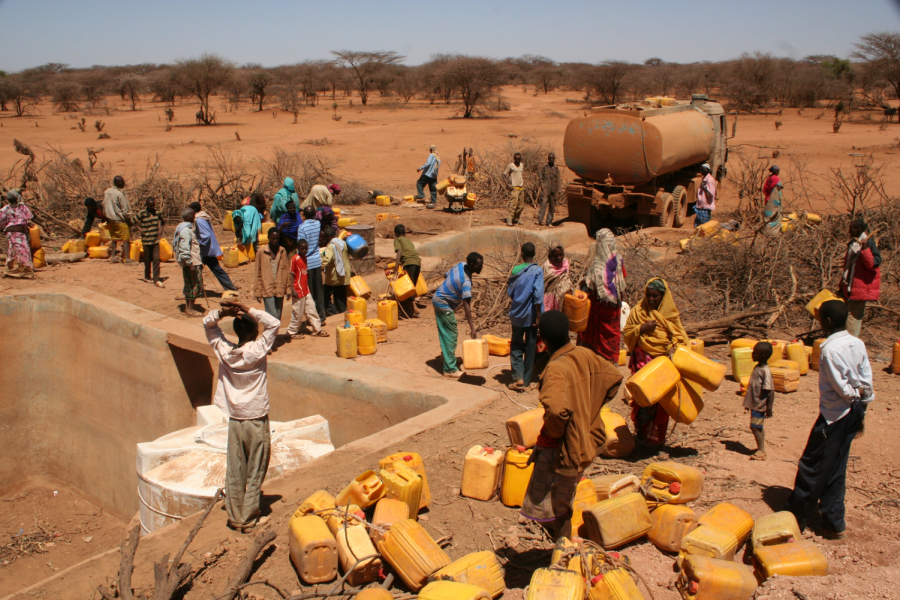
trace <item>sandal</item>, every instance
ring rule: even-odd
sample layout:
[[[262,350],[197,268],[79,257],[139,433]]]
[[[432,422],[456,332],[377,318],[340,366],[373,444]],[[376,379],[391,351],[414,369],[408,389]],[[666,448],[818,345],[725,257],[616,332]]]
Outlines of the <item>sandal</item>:
[[[304,334],[296,333],[298,334],[288,334],[291,339],[296,339],[298,340],[303,339],[307,336]]]
[[[323,330],[311,335],[315,337],[326,337],[324,338],[331,337],[329,333]]]

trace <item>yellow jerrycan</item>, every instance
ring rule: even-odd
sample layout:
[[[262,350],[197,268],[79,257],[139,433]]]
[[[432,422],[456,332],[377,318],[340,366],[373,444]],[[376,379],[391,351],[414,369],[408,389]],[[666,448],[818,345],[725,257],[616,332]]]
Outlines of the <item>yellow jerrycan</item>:
[[[87,248],[95,247],[99,246],[101,242],[100,237],[100,233],[92,231],[86,234],[85,239],[85,244]]]
[[[398,306],[396,301],[392,300],[384,300],[377,303],[377,318],[386,324],[388,331],[398,328]]]
[[[382,195],[380,196],[376,196],[375,201],[376,199],[376,206],[391,206],[391,197],[386,195]]]
[[[484,334],[483,339],[487,340],[489,348],[489,354],[497,356],[508,356],[511,351],[511,338],[503,338],[489,334]]]
[[[741,347],[732,349],[731,354],[732,376],[734,380],[738,382],[745,377],[750,377],[756,364],[752,359],[752,347]]]
[[[766,546],[783,544],[802,540],[801,533],[795,516],[790,511],[782,511],[760,517],[755,521],[751,536],[752,544],[754,549]]]
[[[388,339],[387,331],[387,327],[385,323],[379,319],[368,319],[364,322],[371,327],[375,333],[376,343],[386,343]]]
[[[503,453],[497,452],[491,447],[474,446],[468,450],[464,462],[461,489],[462,496],[483,501],[491,500],[495,495],[500,482],[503,463]]]
[[[698,525],[732,533],[738,539],[739,545],[744,543],[752,530],[754,522],[751,514],[729,502],[721,502],[713,507],[698,520]]]
[[[650,499],[673,504],[684,504],[699,498],[702,492],[704,479],[703,474],[695,468],[675,462],[667,461],[650,463],[644,470],[641,480],[641,487],[649,490],[648,495]]]
[[[723,531],[701,526],[693,530],[682,539],[681,550],[676,560],[676,565],[682,565],[685,555],[697,555],[729,561],[733,560],[739,544],[738,539],[729,532]]]
[[[358,354],[357,329],[351,325],[348,327],[340,326],[336,327],[336,355],[341,358],[355,358]]]
[[[409,509],[409,519],[417,520],[423,485],[423,480],[421,476],[401,461],[395,461],[390,471],[382,469],[380,475],[385,484],[387,498],[392,498],[406,503]]]
[[[606,550],[617,548],[643,536],[648,532],[651,526],[650,514],[645,499],[637,493],[624,495],[601,501],[585,510],[583,514],[584,523],[582,530],[590,540],[598,544]]]
[[[324,517],[327,526],[333,535],[337,535],[339,530],[347,526],[362,524],[365,519],[365,515],[362,511],[360,507],[354,504],[350,504],[341,507],[337,507],[319,515]]]
[[[565,295],[563,304],[562,311],[569,319],[569,328],[570,332],[583,332],[587,327],[588,319],[590,312],[590,301],[588,295],[584,292],[578,290],[573,293]]]
[[[33,252],[41,248],[40,229],[38,225],[32,225],[29,229],[29,234],[30,248]]]
[[[811,357],[810,358],[810,369],[817,372],[819,371],[819,359],[821,352],[820,345],[826,341],[823,337],[818,339],[814,340]]]
[[[468,370],[472,369],[476,370],[485,369],[489,366],[489,349],[487,340],[483,339],[472,339],[463,341],[463,360],[464,368]]]
[[[675,351],[672,357],[672,362],[683,377],[700,384],[709,391],[716,391],[721,385],[724,380],[726,372],[726,366],[693,352],[680,345]]]
[[[768,361],[768,364],[771,366],[773,362],[784,359],[784,354],[787,342],[783,340],[776,340],[768,339],[763,341],[769,342],[773,348],[773,352],[771,356]]]
[[[347,309],[356,311],[363,315],[364,321],[367,316],[367,303],[366,299],[360,297],[354,296],[350,296],[347,300]]]
[[[401,461],[408,467],[412,469],[421,477],[423,482],[421,500],[419,505],[419,509],[423,509],[429,505],[431,500],[431,494],[425,469],[423,460],[419,454],[414,452],[396,452],[379,461],[379,469],[383,469],[388,471],[392,470],[395,462]]]
[[[34,252],[33,257],[33,268],[42,268],[46,266],[46,254],[44,248],[40,248]]]
[[[465,556],[453,562],[447,566],[439,570],[429,577],[429,581],[453,581],[477,586],[488,593],[493,598],[497,598],[502,595],[505,589],[504,571],[495,553],[490,551],[480,551]]]
[[[656,508],[651,514],[651,527],[647,534],[648,539],[661,550],[674,553],[680,551],[682,540],[697,527],[697,518],[693,510],[686,506],[680,505],[665,504]]]
[[[754,548],[754,561],[757,578],[762,581],[774,575],[779,575],[788,577],[805,576],[824,576],[829,574],[829,566],[826,558],[819,548],[811,541],[802,540],[795,542]]]
[[[571,530],[575,536],[582,527],[584,521],[583,516],[584,511],[595,504],[600,501],[593,481],[587,478],[582,478],[576,486],[576,491],[573,503],[573,514],[571,522]]]
[[[660,356],[651,361],[631,376],[626,384],[626,388],[639,406],[645,407],[653,405],[661,399],[675,387],[681,378],[681,374],[671,360],[665,356]]]
[[[538,407],[510,418],[505,423],[506,428],[511,446],[523,446],[527,448],[535,445],[540,432],[543,426],[544,408]]]
[[[335,499],[335,503],[337,507],[343,507],[350,503],[354,504],[364,509],[374,504],[384,496],[386,492],[384,484],[372,470],[367,470],[349,483]]]
[[[599,452],[604,456],[612,458],[625,458],[632,452],[636,444],[634,437],[625,420],[621,415],[612,411],[608,406],[604,406],[601,410],[601,417],[606,435],[606,442]]]
[[[368,299],[371,294],[371,289],[361,276],[352,276],[350,284],[350,289],[353,295],[359,298]]]
[[[420,524],[413,520],[407,519],[394,524],[377,545],[378,551],[413,592],[418,592],[425,584],[428,577],[451,563],[449,556],[443,551]]]
[[[229,268],[235,268],[240,266],[240,258],[238,249],[235,247],[230,247],[223,250],[223,258],[222,262],[225,267]]]
[[[388,530],[393,524],[410,518],[409,507],[405,502],[391,498],[383,498],[376,503],[372,519],[372,523],[375,527],[370,528],[369,534],[372,540],[376,544],[384,539],[384,530]]]
[[[139,240],[130,242],[129,253],[129,258],[136,262],[140,262],[143,248],[143,243]]]
[[[757,580],[750,569],[744,565],[729,561],[717,560],[702,556],[686,556],[682,565],[682,569],[676,582],[676,587],[684,600],[749,600],[756,590],[758,586]]]
[[[759,341],[754,339],[748,338],[739,338],[731,341],[730,347],[732,351],[738,348],[748,348],[752,349]]]
[[[525,598],[527,600],[584,600],[585,590],[584,577],[573,571],[541,568],[534,571]]]
[[[105,259],[109,258],[110,254],[110,250],[108,246],[93,246],[88,248],[88,254],[89,258],[101,259]]]
[[[364,589],[355,596],[355,600],[393,600],[393,596],[390,591],[379,586]]]
[[[159,243],[159,258],[160,262],[167,262],[171,261],[174,257],[174,250],[169,242],[166,238],[162,238]]]
[[[357,350],[359,355],[367,356],[368,355],[374,355],[377,350],[376,334],[373,328],[369,324],[361,323],[355,326],[357,334]]]
[[[702,356],[705,356],[705,341],[698,339],[691,339],[689,342],[689,350],[693,352]]]
[[[318,490],[305,499],[292,516],[297,517],[330,509],[335,508],[335,498],[325,490]]]
[[[484,590],[478,586],[469,584],[452,581],[438,581],[427,584],[419,593],[418,596],[419,600],[490,600],[490,595]]]
[[[350,325],[354,325],[362,323],[365,321],[365,315],[357,310],[352,309],[348,309],[345,313],[345,323],[349,322]]]
[[[398,301],[404,301],[415,296],[416,294],[416,289],[408,274],[405,273],[394,281],[393,281],[391,285],[395,296]]]
[[[357,524],[340,529],[335,535],[341,569],[345,574],[350,573],[347,577],[347,583],[354,587],[378,580],[380,571],[383,564],[369,536],[365,525]],[[372,557],[357,563],[357,561],[366,557]]]
[[[799,372],[801,376],[805,376],[809,370],[809,359],[802,342],[794,341],[787,344],[785,351],[788,360],[797,363]]]
[[[424,277],[420,274],[416,283],[416,296],[423,296],[429,293],[429,289],[428,284]]]
[[[704,406],[702,399],[703,388],[700,384],[682,377],[677,384],[675,388],[667,394],[659,401],[659,405],[667,412],[672,419],[679,423],[690,424],[695,421]]]
[[[893,354],[892,359],[891,370],[893,374],[900,374],[900,339],[893,345]]]
[[[625,568],[619,568],[594,576],[591,580],[591,587],[589,594],[589,600],[645,600],[635,580]]]
[[[331,581],[337,577],[338,557],[336,541],[324,522],[320,517],[313,515],[307,515],[292,518],[289,524],[289,554],[303,582],[309,585]]]
[[[518,507],[522,506],[530,479],[535,465],[527,463],[532,453],[532,449],[526,449],[523,445],[507,449],[505,457],[502,478],[500,500],[507,507]]]
[[[597,495],[597,501],[608,499],[634,492],[640,492],[640,481],[636,476],[629,474],[609,474],[600,477],[593,480],[594,487]]]

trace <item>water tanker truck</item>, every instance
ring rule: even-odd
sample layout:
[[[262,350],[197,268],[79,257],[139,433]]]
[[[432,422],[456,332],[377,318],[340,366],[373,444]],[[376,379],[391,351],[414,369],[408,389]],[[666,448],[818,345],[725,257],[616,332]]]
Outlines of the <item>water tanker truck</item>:
[[[596,107],[586,116],[577,118],[568,124],[564,139],[565,164],[577,176],[566,188],[569,220],[584,223],[592,235],[600,227],[609,227],[615,219],[633,219],[638,226],[682,226],[686,223],[689,205],[695,203],[701,181],[700,165],[708,163],[715,178],[719,180],[726,175],[727,150],[725,113],[720,104],[708,100],[705,95],[693,95],[691,102],[654,99],[633,105]]]

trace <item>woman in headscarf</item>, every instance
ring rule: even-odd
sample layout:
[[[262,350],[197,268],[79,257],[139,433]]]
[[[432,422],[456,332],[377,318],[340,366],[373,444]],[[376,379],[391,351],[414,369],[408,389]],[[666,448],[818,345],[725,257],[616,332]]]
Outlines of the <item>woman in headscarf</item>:
[[[544,311],[562,309],[564,297],[573,287],[571,278],[569,261],[565,257],[564,247],[557,241],[552,241],[550,247],[547,259],[543,265],[544,289]]]
[[[315,218],[321,222],[321,231],[329,227],[338,230],[338,219],[332,208],[328,206],[324,206],[317,209],[316,216]]]
[[[623,332],[626,345],[631,355],[629,366],[632,375],[652,360],[660,356],[665,356],[678,345],[688,343],[688,336],[682,324],[679,312],[666,282],[660,278],[652,278],[646,284],[643,301],[631,310]],[[631,417],[635,425],[635,433],[638,440],[651,445],[658,445],[664,442],[669,418],[667,413],[656,405],[648,407],[640,407],[632,401],[633,408]]]
[[[3,276],[19,278],[34,278],[34,269],[31,251],[28,223],[34,218],[30,210],[23,202],[20,193],[15,190],[9,190],[6,195],[7,205],[0,208],[0,227],[6,235],[7,243],[7,252],[6,269]]]
[[[597,232],[592,265],[585,278],[584,285],[588,293],[591,304],[587,328],[578,334],[578,344],[591,349],[596,353],[614,364],[618,364],[621,330],[621,308],[625,287],[625,271],[623,261],[617,250],[617,242],[613,233],[608,229],[602,229]]]

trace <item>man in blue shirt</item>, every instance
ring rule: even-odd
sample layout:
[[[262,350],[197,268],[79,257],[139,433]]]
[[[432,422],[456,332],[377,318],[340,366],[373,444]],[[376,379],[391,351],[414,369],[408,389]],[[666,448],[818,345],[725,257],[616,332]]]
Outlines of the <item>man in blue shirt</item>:
[[[436,185],[440,163],[440,158],[435,145],[431,145],[428,158],[425,164],[416,170],[422,174],[417,182],[417,199],[424,200],[424,186],[426,185],[430,188],[431,200],[430,204],[426,204],[426,208],[432,209],[436,206],[437,194],[437,190]]]
[[[511,300],[509,315],[512,327],[511,354],[511,363],[513,380],[508,389],[516,391],[526,391],[534,388],[531,382],[536,346],[539,318],[543,310],[543,300],[544,290],[543,269],[534,263],[535,253],[535,245],[527,241],[521,248],[522,263],[514,267],[508,282],[508,294]]]
[[[434,294],[433,301],[443,360],[443,376],[451,378],[459,378],[462,373],[458,368],[456,354],[458,338],[458,329],[455,311],[462,304],[469,325],[471,338],[476,340],[477,334],[471,311],[472,287],[472,274],[481,274],[483,267],[483,256],[472,251],[467,257],[466,263],[459,263],[446,274],[446,279]]]
[[[199,202],[193,202],[188,205],[195,213],[194,227],[199,243],[202,264],[208,268],[226,291],[234,291],[238,289],[220,264],[218,258],[223,254],[214,231],[210,216],[202,208]]]
[[[293,200],[289,200],[286,204],[286,211],[277,222],[277,227],[281,235],[281,240],[290,239],[297,239],[299,228],[303,221],[297,210],[297,203]]]
[[[308,245],[307,258],[308,287],[318,314],[323,324],[327,316],[325,311],[322,269],[322,260],[319,246],[321,227],[321,222],[316,219],[316,209],[310,205],[303,209],[303,223],[298,227],[297,240],[305,239]]]

